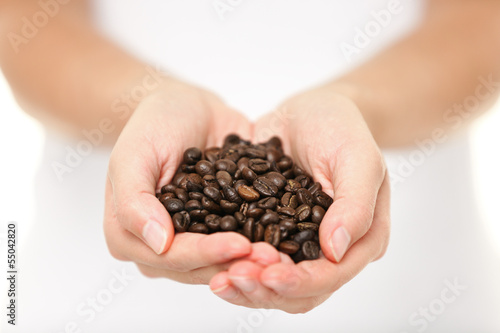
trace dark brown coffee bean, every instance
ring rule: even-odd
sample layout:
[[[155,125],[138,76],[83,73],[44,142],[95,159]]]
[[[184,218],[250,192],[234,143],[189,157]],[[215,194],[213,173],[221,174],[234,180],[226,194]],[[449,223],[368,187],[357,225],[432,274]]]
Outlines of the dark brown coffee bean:
[[[203,177],[202,181],[202,185],[204,188],[207,187],[213,187],[219,190],[220,186],[215,176],[209,175],[207,175]]]
[[[242,170],[246,167],[248,167],[249,159],[248,157],[243,157],[238,160],[237,165],[239,170],[244,171]]]
[[[205,234],[208,234],[208,228],[205,224],[201,223],[195,223],[190,226],[188,230],[189,232]]]
[[[279,149],[282,147],[282,142],[280,138],[276,136],[272,136],[265,144],[265,146],[269,147],[273,147]]]
[[[275,247],[278,247],[279,244],[281,239],[281,231],[279,226],[275,224],[270,224],[265,228],[264,239],[265,241]]]
[[[296,164],[294,164],[293,169],[295,177],[300,176],[304,174],[305,174],[304,170],[301,168]]]
[[[177,186],[173,184],[169,184],[164,186],[161,188],[161,194],[170,193],[175,193],[175,191],[177,188]]]
[[[186,232],[188,229],[191,221],[190,218],[189,214],[185,211],[181,211],[174,214],[172,218],[172,222],[176,232]]]
[[[259,200],[260,196],[259,192],[256,191],[253,187],[245,185],[241,185],[238,189],[238,193],[240,197],[244,200],[248,202],[251,202]]]
[[[244,167],[242,171],[242,177],[249,182],[253,183],[253,181],[257,178],[257,174],[249,168],[248,167]]]
[[[200,201],[196,200],[190,200],[184,205],[184,209],[189,212],[193,210],[199,209],[198,210],[204,209]]]
[[[265,177],[269,179],[272,183],[278,187],[278,189],[283,189],[287,183],[287,181],[285,177],[281,174],[280,173],[271,171],[265,174]]]
[[[220,226],[221,218],[219,215],[214,214],[210,214],[205,217],[205,223],[211,231],[215,231],[213,232],[220,230]]]
[[[323,219],[326,212],[325,211],[321,206],[317,205],[312,208],[312,213],[311,218],[312,222],[319,224],[322,220]]]
[[[264,228],[261,224],[257,224],[253,218],[248,218],[243,226],[243,235],[248,238],[251,242],[257,242],[262,240],[264,236]]]
[[[202,201],[201,201],[203,208],[207,210],[212,213],[221,213],[221,207],[216,203],[210,199],[206,197],[203,197]]]
[[[238,224],[236,220],[233,216],[227,215],[223,217],[222,218],[220,222],[220,228],[224,231],[236,231],[238,227]]]
[[[269,209],[274,210],[277,206],[278,202],[277,198],[273,197],[269,197],[259,200],[257,204],[258,208],[265,209]]]
[[[299,222],[303,222],[308,220],[310,219],[312,210],[310,206],[306,204],[303,204],[297,208],[296,211],[295,217]]]
[[[300,244],[294,241],[290,240],[286,240],[286,241],[281,242],[278,247],[279,251],[291,255],[297,252],[300,248]]]
[[[241,180],[239,180],[235,182],[234,182],[233,186],[236,191],[239,191],[239,188],[243,185],[244,185],[248,186],[248,182],[245,180],[239,179]]]
[[[281,173],[281,171],[277,165],[275,161],[271,162],[270,163],[270,172],[276,172]]]
[[[239,210],[239,205],[223,199],[223,200],[220,201],[220,205],[224,212],[228,214],[233,214]]]
[[[245,155],[251,159],[263,159],[263,160],[267,158],[267,154],[265,150],[253,148],[247,148],[245,152]]]
[[[196,200],[201,202],[204,196],[203,193],[199,192],[189,192],[188,195],[189,199],[192,200]]]
[[[206,149],[204,154],[206,159],[210,162],[213,163],[219,159],[219,156],[221,149],[216,147],[214,147]]]
[[[273,184],[270,180],[264,177],[258,177],[253,183],[253,188],[263,196],[275,196],[278,192],[278,190],[277,186]]]
[[[283,176],[287,179],[293,179],[295,177],[292,169],[289,169],[283,172],[282,173]]]
[[[246,218],[244,214],[243,216],[243,213],[239,212],[235,212],[237,213],[234,213],[234,217],[238,223],[239,226],[242,226],[245,222]]]
[[[279,207],[277,210],[277,211],[280,216],[289,217],[294,217],[296,213],[295,209],[291,208],[292,207],[288,207],[284,206],[286,207]]]
[[[305,188],[301,188],[297,190],[296,194],[299,204],[305,204],[312,207],[314,205],[313,201],[313,197],[311,193]]]
[[[240,205],[240,209],[239,212],[240,212],[245,216],[247,215],[249,204],[246,202],[245,202]]]
[[[257,220],[259,220],[265,212],[263,209],[257,208],[251,208],[253,209],[248,209],[246,216],[249,217],[253,218]]]
[[[333,202],[333,200],[329,195],[324,192],[320,190],[319,190],[315,192],[313,196],[314,200],[314,203],[321,206],[322,207],[326,210],[328,209]]]
[[[242,202],[242,200],[237,191],[232,187],[228,186],[224,186],[222,189],[223,193],[225,199],[229,201],[237,204],[241,204]]]
[[[301,184],[301,187],[306,189],[312,185],[312,181],[310,177],[304,174],[299,176],[298,176],[294,179]]]
[[[301,249],[303,254],[305,258],[305,260],[313,260],[319,258],[319,250],[320,250],[319,246],[316,242],[312,241],[307,241],[302,244]]]
[[[322,190],[322,186],[319,182],[315,182],[315,183],[311,185],[308,189],[311,194],[312,195],[319,190]]]
[[[206,175],[214,175],[215,173],[214,167],[212,163],[206,160],[202,160],[198,162],[197,161],[195,168],[196,172],[202,177],[204,177]]]
[[[313,230],[309,229],[307,230],[301,231],[294,235],[293,238],[294,241],[300,244],[304,243],[305,241],[312,240],[314,239],[315,233]]]
[[[222,196],[220,192],[217,188],[211,187],[205,187],[203,191],[204,195],[212,200],[217,203],[220,203],[220,201],[222,198]]]
[[[284,218],[279,221],[279,226],[289,231],[296,231],[294,230],[298,227],[297,226],[293,218]]]
[[[236,180],[241,180],[242,178],[242,174],[241,170],[238,169],[235,173],[234,178]]]
[[[188,192],[184,189],[180,188],[178,188],[175,190],[175,194],[177,197],[179,199],[185,203],[189,200]]]
[[[288,156],[283,156],[277,164],[281,171],[283,172],[292,168],[293,166],[293,160]]]
[[[233,182],[233,180],[230,174],[226,171],[218,171],[216,174],[216,178],[221,188],[225,186],[231,186]]]
[[[159,192],[155,194],[155,195],[158,200],[161,196],[162,195],[161,192]]]
[[[159,199],[161,203],[165,205],[166,201],[169,199],[176,198],[176,195],[173,193],[167,192],[169,193],[161,194],[159,198]]]
[[[175,174],[172,180],[172,184],[174,184],[176,186],[180,186],[180,184],[184,181],[187,174],[183,173],[178,173],[176,174]]]
[[[247,166],[257,174],[262,174],[266,173],[269,169],[269,167],[268,162],[262,159],[250,159],[249,162],[249,166]]]
[[[295,209],[298,205],[298,201],[296,197],[297,196],[290,192],[286,192],[281,198],[281,204],[285,207],[289,207]]]
[[[190,173],[186,178],[186,190],[190,192],[202,192],[203,190],[202,181],[202,177],[199,175],[195,173]]]
[[[227,159],[219,159],[221,160],[217,160],[214,164],[215,169],[218,171],[226,171],[232,176],[234,176],[235,173],[238,169],[237,165],[231,160]]]
[[[196,171],[196,169],[194,165],[190,165],[185,164],[181,165],[181,171],[188,174],[193,173],[197,172]]]
[[[285,191],[294,193],[294,195],[297,191],[297,190],[301,188],[301,184],[293,179],[288,179],[285,187]]]
[[[189,212],[192,221],[200,222],[204,222],[205,219],[208,214],[209,216],[209,212],[207,210],[203,209],[196,209]]]
[[[238,161],[241,156],[237,149],[227,148],[229,149],[223,149],[220,153],[220,157],[221,159],[225,159],[233,161],[235,163]]]
[[[184,210],[184,204],[180,199],[170,198],[172,199],[167,199],[164,204],[164,206],[171,215],[173,214],[181,211]]]
[[[223,146],[226,147],[239,144],[241,140],[239,136],[236,134],[230,134],[226,136],[224,140]]]
[[[184,152],[183,159],[184,163],[190,165],[194,165],[202,158],[202,154],[201,150],[195,147],[191,148],[189,148]]]
[[[281,158],[283,157],[283,153],[277,149],[273,147],[271,147],[266,150],[266,157],[269,162],[274,162],[278,163]]]
[[[261,216],[259,223],[263,225],[264,226],[266,226],[270,224],[276,224],[280,221],[280,217],[278,214],[278,213],[271,211],[273,210],[269,210]]]
[[[319,225],[315,223],[309,222],[302,222],[297,224],[297,227],[299,231],[310,230],[315,231],[315,232],[319,230]]]

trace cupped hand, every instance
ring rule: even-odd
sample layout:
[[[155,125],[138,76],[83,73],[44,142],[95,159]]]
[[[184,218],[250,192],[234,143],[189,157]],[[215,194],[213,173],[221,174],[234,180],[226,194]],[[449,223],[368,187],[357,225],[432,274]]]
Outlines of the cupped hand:
[[[360,272],[367,264],[381,257],[387,248],[390,230],[390,186],[383,158],[358,108],[351,100],[324,87],[313,90],[297,96],[284,103],[278,110],[263,117],[256,125],[254,135],[257,141],[263,141],[273,134],[282,137],[285,151],[317,181],[321,183],[323,190],[334,198],[334,202],[327,211],[319,228],[319,237],[323,256],[316,260],[295,264],[287,255],[281,254],[281,262],[267,266],[261,265],[245,258],[232,264],[227,271],[222,271],[212,278],[210,285],[215,294],[231,303],[251,307],[277,308],[292,313],[307,312],[323,302],[334,292]]]
[[[243,137],[250,137],[250,124],[246,118],[229,108],[215,96],[201,89],[173,80],[169,80],[141,102],[123,130],[111,154],[106,185],[104,227],[106,239],[110,252],[117,259],[135,262],[143,274],[150,277],[165,277],[185,283],[207,283],[213,275],[226,268],[233,259],[245,257],[253,262],[276,262],[280,258],[266,246],[252,244],[244,237],[236,233],[220,233],[209,235],[190,233],[179,234],[174,237],[174,230],[170,216],[155,195],[163,185],[170,183],[182,159],[184,150],[190,147],[207,147],[221,145],[223,138],[230,133],[239,133]]]

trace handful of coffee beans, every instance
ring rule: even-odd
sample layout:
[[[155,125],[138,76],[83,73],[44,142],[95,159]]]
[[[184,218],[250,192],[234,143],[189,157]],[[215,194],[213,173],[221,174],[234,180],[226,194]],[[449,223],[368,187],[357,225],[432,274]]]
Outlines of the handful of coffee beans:
[[[323,191],[320,183],[314,181],[288,156],[283,153],[281,140],[275,136],[265,143],[253,144],[232,133],[225,138],[223,147],[208,148],[203,152],[197,148],[189,148],[184,152],[182,164],[170,184],[163,186],[157,196],[172,217],[173,224],[177,233],[192,232],[207,234],[217,232],[233,231],[242,234],[252,242],[266,241],[280,251],[290,255],[295,262],[317,259],[320,251],[318,235],[319,226],[329,206],[333,203],[333,199]]]

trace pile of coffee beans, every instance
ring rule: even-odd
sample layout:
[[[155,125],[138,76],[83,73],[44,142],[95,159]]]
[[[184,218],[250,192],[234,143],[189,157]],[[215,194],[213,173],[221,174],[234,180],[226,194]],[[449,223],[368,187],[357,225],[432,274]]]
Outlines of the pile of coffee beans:
[[[290,256],[296,262],[318,258],[320,250],[318,236],[318,229],[328,207],[333,203],[333,199],[323,191],[320,183],[314,181],[288,156],[283,153],[281,140],[275,136],[265,143],[253,144],[232,133],[226,137],[222,148],[218,147],[208,148],[203,152],[197,148],[189,148],[184,152],[182,164],[170,184],[163,186],[157,196],[172,217],[173,224],[176,232],[192,232],[208,234],[216,232],[233,231],[242,234],[252,242],[265,241]]]

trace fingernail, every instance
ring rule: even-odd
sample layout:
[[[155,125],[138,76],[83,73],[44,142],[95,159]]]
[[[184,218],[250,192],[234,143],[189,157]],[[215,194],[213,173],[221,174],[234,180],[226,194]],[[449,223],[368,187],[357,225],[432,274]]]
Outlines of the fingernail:
[[[330,239],[329,243],[333,256],[338,263],[344,256],[351,239],[351,237],[343,225],[334,231]]]
[[[167,239],[166,230],[157,222],[153,220],[149,220],[143,228],[142,235],[149,246],[158,254],[162,253],[166,243]]]
[[[257,282],[253,279],[245,277],[235,276],[231,277],[229,277],[232,283],[237,287],[244,292],[248,292],[246,293],[253,292],[257,287]]]
[[[224,299],[229,300],[235,299],[238,295],[239,293],[237,289],[233,287],[232,287],[228,284],[225,285],[220,287],[214,290],[212,290],[213,293],[220,297]]]

